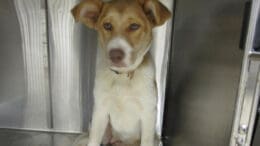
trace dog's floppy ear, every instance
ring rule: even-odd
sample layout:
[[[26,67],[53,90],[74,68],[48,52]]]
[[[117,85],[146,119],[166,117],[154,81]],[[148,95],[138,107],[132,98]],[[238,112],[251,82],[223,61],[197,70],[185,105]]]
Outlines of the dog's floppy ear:
[[[159,26],[165,23],[165,21],[169,19],[171,16],[171,12],[158,0],[139,0],[139,1],[142,5],[145,13],[149,20],[153,25],[154,26]]]
[[[103,3],[102,0],[84,0],[82,1],[74,7],[71,11],[77,23],[79,21],[83,23],[89,27],[91,28],[95,28],[95,26],[101,11]]]

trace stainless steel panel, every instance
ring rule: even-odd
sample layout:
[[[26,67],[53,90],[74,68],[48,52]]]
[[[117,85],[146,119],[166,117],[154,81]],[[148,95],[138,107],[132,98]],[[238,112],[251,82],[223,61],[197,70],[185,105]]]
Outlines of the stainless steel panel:
[[[25,81],[26,83],[25,76],[25,69],[23,63],[21,35],[20,34],[19,23],[17,19],[16,14],[14,3],[12,1],[0,0],[0,33],[1,31],[0,40],[0,97],[0,125],[4,127],[22,126],[22,122],[19,122],[23,120],[23,110],[25,106],[26,92]]]
[[[82,85],[81,61],[81,57],[80,55],[82,51],[81,42],[75,43],[74,38],[76,39],[79,38],[80,33],[74,32],[75,24],[70,9],[76,4],[75,0],[68,1],[60,0],[47,0],[48,6],[49,34],[51,42],[50,47],[50,62],[51,70],[50,68],[51,78],[51,102],[52,108],[53,128],[61,130],[71,130],[80,131],[82,126],[82,114],[88,115],[91,113],[82,113],[81,111],[82,107],[81,103],[82,93]],[[83,55],[95,60],[95,55],[91,55],[90,53]],[[89,34],[86,38],[91,38]],[[92,66],[95,64],[89,64],[88,65]],[[96,40],[93,36],[92,40]],[[92,105],[89,102],[88,105]],[[90,74],[91,72],[86,73]],[[66,120],[66,122],[62,121]]]
[[[88,30],[84,26],[75,24],[70,12],[71,8],[75,5],[77,1],[16,0],[10,1],[0,0],[0,18],[2,23],[0,25],[1,33],[0,37],[1,47],[1,69],[0,76],[1,80],[0,99],[0,128],[7,128],[30,129],[36,130],[51,131],[80,132],[88,127],[92,111],[92,92],[95,66],[96,38],[95,32]]]
[[[169,140],[165,145],[182,146],[227,146],[229,145],[238,87],[243,57],[243,51],[239,50],[239,44],[244,4],[244,0],[224,0],[212,1],[198,0],[194,1],[190,0],[180,0],[176,5],[173,47],[167,90],[166,101],[166,105],[164,131],[164,136]]]
[[[23,127],[28,127],[42,129],[49,127],[50,114],[50,106],[49,75],[49,71],[47,45],[47,36],[45,35],[47,31],[46,22],[46,14],[45,3],[41,0],[14,0],[15,9],[16,11],[19,23],[22,42],[22,47],[23,61],[25,69],[26,89],[27,90],[25,102],[25,106],[23,114]]]

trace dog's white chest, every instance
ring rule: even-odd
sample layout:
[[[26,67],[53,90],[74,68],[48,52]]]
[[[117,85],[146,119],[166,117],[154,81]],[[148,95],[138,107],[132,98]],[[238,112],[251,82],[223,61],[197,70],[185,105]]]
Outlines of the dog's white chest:
[[[115,102],[110,105],[109,114],[110,122],[113,128],[113,132],[115,136],[121,139],[126,141],[131,139],[131,141],[134,139],[138,139],[140,136],[140,112],[141,112],[139,108],[134,102],[134,101],[129,100],[128,102],[127,100],[125,101]]]
[[[139,136],[140,138],[140,118],[142,110],[144,105],[141,101],[142,99],[142,95],[141,95],[137,85],[135,86],[130,82],[129,82],[127,78],[125,80],[124,78],[121,80],[117,80],[113,82],[115,83],[111,86],[109,94],[110,96],[108,97],[107,104],[110,120],[112,126],[114,131],[114,134],[118,136],[121,139],[126,139],[124,140],[133,139],[138,139]]]
[[[150,115],[155,116],[156,100],[156,91],[154,81],[153,71],[151,66],[146,66],[147,68],[136,70],[132,78],[125,74],[120,74],[118,75],[113,72],[109,70],[97,72],[95,84],[95,105],[100,109],[98,110],[104,112],[108,115],[110,124],[111,124],[113,132],[113,136],[125,142],[133,142],[137,140],[140,140],[141,134],[142,125],[141,121],[145,118]],[[146,122],[149,124],[150,121]]]

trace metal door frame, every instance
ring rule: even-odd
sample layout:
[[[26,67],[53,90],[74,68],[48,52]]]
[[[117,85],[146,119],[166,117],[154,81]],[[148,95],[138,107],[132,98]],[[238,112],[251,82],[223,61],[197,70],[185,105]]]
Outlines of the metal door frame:
[[[243,63],[238,94],[237,104],[236,105],[236,110],[233,125],[232,133],[230,142],[230,146],[250,146],[252,139],[253,130],[255,122],[256,115],[259,98],[260,82],[259,83],[260,78],[259,74],[260,72],[259,68],[260,62],[260,53],[253,50],[254,39],[255,35],[258,16],[260,12],[260,0],[252,0],[251,7],[250,17],[248,30],[246,38],[245,50]]]

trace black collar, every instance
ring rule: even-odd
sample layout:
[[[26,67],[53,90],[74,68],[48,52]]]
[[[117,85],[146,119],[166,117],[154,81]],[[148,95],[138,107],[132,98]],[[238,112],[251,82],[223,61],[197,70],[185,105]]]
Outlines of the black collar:
[[[127,77],[131,79],[133,78],[133,76],[134,72],[129,72],[125,74],[127,75]],[[112,69],[110,69],[111,71],[118,75],[124,74],[123,73],[116,71]]]
[[[110,69],[111,71],[118,75],[121,74],[121,73],[112,69]]]

